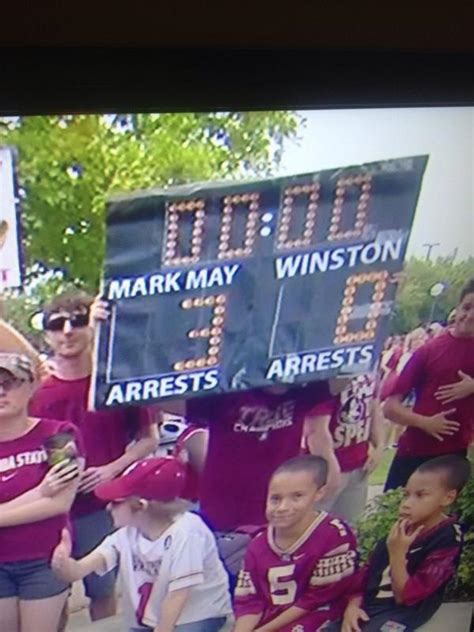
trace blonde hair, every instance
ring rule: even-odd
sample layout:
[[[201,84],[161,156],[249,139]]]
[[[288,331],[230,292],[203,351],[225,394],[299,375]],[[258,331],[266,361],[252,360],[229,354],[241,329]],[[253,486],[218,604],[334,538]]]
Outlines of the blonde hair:
[[[165,518],[173,520],[190,509],[192,505],[189,501],[179,498],[167,502],[161,501],[143,499],[139,497],[133,497],[134,503],[136,509],[139,509],[138,505],[142,500],[146,500],[147,504],[146,512],[152,517],[163,519]]]

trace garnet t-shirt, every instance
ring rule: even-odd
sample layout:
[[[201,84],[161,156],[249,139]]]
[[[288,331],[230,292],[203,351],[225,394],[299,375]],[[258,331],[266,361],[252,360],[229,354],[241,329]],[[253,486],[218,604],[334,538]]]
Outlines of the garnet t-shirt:
[[[368,459],[369,441],[372,419],[373,404],[376,390],[375,378],[373,375],[365,374],[353,378],[347,387],[338,395],[333,398],[334,407],[329,427],[334,444],[334,451],[342,472],[349,472],[362,467]],[[318,405],[312,413],[320,414]],[[327,404],[325,404],[321,414],[326,412]]]
[[[265,523],[265,505],[268,483],[275,469],[286,460],[299,454],[304,420],[310,410],[329,396],[326,382],[318,382],[302,387],[288,389],[282,392],[260,389],[193,399],[187,402],[187,420],[189,424],[208,425],[210,430],[207,459],[200,483],[200,501],[201,513],[214,530],[229,531],[243,525],[259,525]],[[331,405],[329,401],[327,415],[331,413]]]
[[[474,338],[456,337],[449,331],[430,341],[417,350],[402,371],[393,390],[393,394],[405,396],[413,389],[415,394],[414,412],[426,416],[431,416],[454,408],[456,412],[448,417],[460,423],[460,428],[453,436],[446,436],[442,442],[415,427],[407,427],[399,440],[398,456],[420,456],[448,454],[466,449],[472,439],[474,415],[474,395],[444,405],[436,399],[435,394],[439,387],[457,382],[461,379],[458,374],[460,370],[474,378]]]
[[[86,467],[99,466],[107,464],[123,455],[126,447],[136,436],[140,428],[151,425],[152,421],[151,413],[147,408],[139,407],[135,408],[127,407],[118,409],[95,411],[87,411],[87,403],[90,384],[90,377],[73,380],[64,380],[52,376],[41,384],[30,403],[30,414],[43,417],[69,421],[79,428],[83,438],[86,463]],[[71,512],[74,518],[95,512],[103,508],[107,504],[98,499],[94,493],[78,493]]]
[[[48,471],[47,454],[43,446],[48,438],[60,432],[70,432],[76,435],[77,446],[81,445],[76,429],[69,423],[47,419],[42,419],[26,434],[17,439],[6,441],[0,441],[0,503],[8,502],[37,486]],[[0,563],[8,562],[49,558],[59,541],[61,530],[68,524],[67,513],[34,523],[0,528]]]

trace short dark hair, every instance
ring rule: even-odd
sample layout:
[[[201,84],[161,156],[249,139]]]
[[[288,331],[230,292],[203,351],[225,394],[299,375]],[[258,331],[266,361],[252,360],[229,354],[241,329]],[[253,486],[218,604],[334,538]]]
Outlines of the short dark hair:
[[[62,311],[70,313],[79,310],[88,310],[92,304],[93,298],[85,292],[81,290],[68,290],[59,294],[43,307],[43,313],[46,318],[55,313]]]
[[[474,278],[471,278],[466,284],[461,291],[459,302],[462,302],[466,295],[470,294],[474,294]]]
[[[313,455],[301,455],[288,460],[279,466],[274,472],[273,476],[283,473],[307,472],[312,475],[318,488],[322,487],[326,483],[327,479],[328,465],[326,460],[321,457]]]
[[[416,471],[423,473],[438,473],[444,476],[446,485],[449,490],[456,490],[459,494],[470,479],[471,473],[471,465],[468,459],[462,456],[450,455],[444,455],[432,459],[419,466]]]

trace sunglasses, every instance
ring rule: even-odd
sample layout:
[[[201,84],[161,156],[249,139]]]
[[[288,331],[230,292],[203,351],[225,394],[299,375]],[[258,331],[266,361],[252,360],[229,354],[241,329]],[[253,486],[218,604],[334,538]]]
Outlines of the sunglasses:
[[[0,381],[0,392],[8,393],[21,386],[25,383],[25,381],[14,377],[7,378]]]
[[[89,326],[89,312],[82,312],[68,315],[53,315],[44,321],[44,329],[47,331],[51,331],[55,332],[62,331],[66,322],[69,322],[72,328],[81,328]]]

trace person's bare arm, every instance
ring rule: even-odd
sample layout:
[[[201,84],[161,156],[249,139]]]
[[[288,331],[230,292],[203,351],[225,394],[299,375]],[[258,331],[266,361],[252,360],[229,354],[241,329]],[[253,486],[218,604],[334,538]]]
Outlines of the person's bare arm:
[[[157,433],[155,423],[141,431],[141,437],[131,446],[117,459],[105,465],[101,466],[87,468],[82,477],[78,491],[86,493],[91,492],[99,484],[111,480],[119,475],[130,465],[136,461],[146,457],[156,449],[158,445]]]
[[[96,550],[94,550],[89,554],[77,561],[71,557],[72,545],[71,539],[67,529],[63,529],[60,540],[53,553],[51,561],[51,565],[55,574],[66,582],[73,582],[79,580],[93,572],[103,573],[107,571],[106,560],[103,555]]]
[[[173,632],[177,621],[182,611],[189,594],[190,590],[189,588],[182,589],[168,592],[161,605],[160,610],[160,614],[158,626],[155,628],[155,632]]]
[[[315,456],[319,456],[325,459],[328,465],[328,476],[326,486],[326,495],[329,496],[336,491],[340,483],[340,467],[335,454],[333,438],[329,429],[330,419],[330,414],[306,417],[304,428],[304,432],[309,452]]]
[[[364,468],[370,474],[377,468],[382,458],[384,445],[383,424],[383,416],[380,403],[377,399],[373,399],[371,406],[371,410],[370,429],[369,440],[371,448],[369,455]]]
[[[34,499],[29,502],[8,507],[0,506],[0,527],[6,527],[32,523],[47,519],[62,514],[68,513],[71,507],[78,488],[78,479],[75,479],[55,495],[48,497],[42,497]]]
[[[27,504],[45,497],[49,497],[53,496],[65,488],[79,475],[80,467],[78,462],[74,462],[67,465],[60,463],[52,467],[46,474],[42,481],[35,487],[31,489],[11,500],[0,504],[0,511],[7,510]]]
[[[256,628],[256,632],[277,632],[287,625],[296,621],[303,616],[308,613],[308,611],[296,606],[291,606],[285,610],[279,615],[264,625]]]
[[[238,618],[236,622],[234,627],[233,632],[252,632],[257,629],[260,619],[261,621],[262,613],[257,614],[250,614],[244,615]]]
[[[407,559],[408,551],[411,545],[423,529],[423,524],[411,533],[408,532],[408,524],[406,520],[397,520],[391,529],[387,539],[387,547],[389,555],[391,584],[395,600],[397,604],[403,603],[403,595],[406,584],[410,578],[407,568]]]
[[[184,447],[188,455],[189,463],[196,472],[202,473],[206,461],[208,445],[209,434],[207,429],[202,429],[192,434],[184,443]]]

